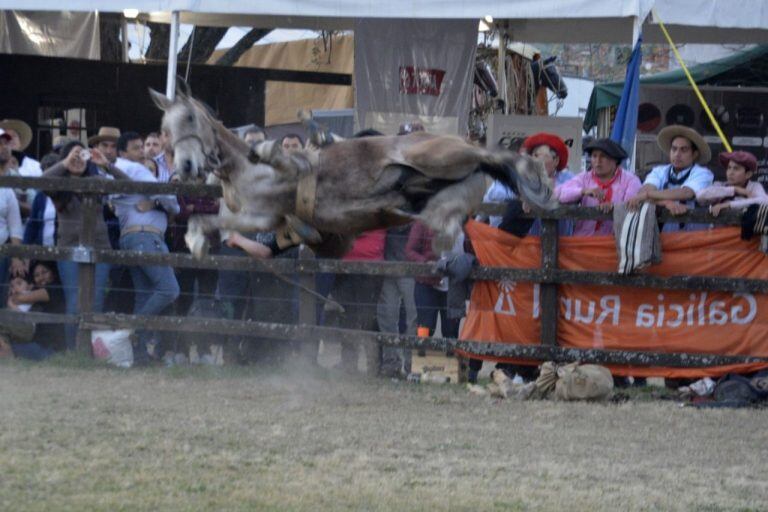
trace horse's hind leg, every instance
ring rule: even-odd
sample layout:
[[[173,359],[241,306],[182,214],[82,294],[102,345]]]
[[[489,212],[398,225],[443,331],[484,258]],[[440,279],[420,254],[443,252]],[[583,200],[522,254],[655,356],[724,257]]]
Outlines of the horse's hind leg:
[[[421,141],[413,144],[403,150],[403,154],[408,165],[412,166],[428,176],[451,180],[458,180],[467,176],[485,162],[490,163],[494,158],[493,154],[485,149],[473,146],[456,137],[445,136]]]

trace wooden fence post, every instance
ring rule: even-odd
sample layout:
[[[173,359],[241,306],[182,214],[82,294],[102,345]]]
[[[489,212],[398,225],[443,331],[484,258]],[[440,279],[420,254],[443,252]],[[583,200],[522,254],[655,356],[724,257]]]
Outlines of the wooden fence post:
[[[299,314],[298,323],[301,325],[313,326],[317,324],[317,301],[314,296],[299,289],[298,291],[299,305]],[[301,340],[299,350],[301,357],[311,363],[315,363],[317,360],[319,345],[319,341],[313,340]],[[311,273],[307,274],[303,273],[299,277],[299,281],[302,286],[314,291],[316,288],[316,278],[317,274]],[[299,260],[311,260],[315,257],[313,252],[308,246],[301,244],[299,251]]]
[[[78,313],[80,317],[77,336],[77,351],[92,355],[91,330],[83,327],[83,316],[93,312],[95,289],[95,264],[93,260],[93,252],[96,235],[95,234],[97,216],[103,215],[99,196],[91,194],[84,194],[82,198],[81,227],[79,242],[80,246],[76,248],[74,260],[78,262]]]
[[[557,345],[557,324],[559,313],[559,307],[557,283],[540,283],[540,302],[539,306],[541,323],[541,345]],[[543,271],[548,274],[558,267],[558,219],[541,219],[542,228],[541,237],[541,262]]]

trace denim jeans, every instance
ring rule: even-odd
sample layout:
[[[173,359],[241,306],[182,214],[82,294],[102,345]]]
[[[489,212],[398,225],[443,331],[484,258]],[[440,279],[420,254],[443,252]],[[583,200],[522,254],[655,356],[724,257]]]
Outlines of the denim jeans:
[[[0,256],[0,309],[5,308],[7,304],[7,287],[9,279],[10,263],[10,258]]]
[[[50,349],[42,346],[35,342],[30,342],[28,343],[12,343],[12,349],[15,357],[37,361],[41,361],[51,356],[54,352]]]
[[[243,319],[248,297],[250,285],[249,273],[244,271],[228,270],[221,270],[218,274],[218,281],[217,285],[219,298],[222,302],[230,305],[233,319],[239,320]],[[238,248],[232,248],[223,243],[220,252],[221,255],[230,256],[246,256],[245,252]]]
[[[405,311],[405,328],[404,333],[412,335],[416,333],[417,310],[415,300],[415,282],[413,278],[388,277],[383,279],[377,310],[378,327],[381,332],[394,333],[400,333],[401,315],[401,304]],[[391,372],[407,371],[410,365],[410,349],[406,349],[384,345],[382,345],[382,371]]]
[[[172,267],[162,266],[132,266],[130,271],[135,291],[134,315],[156,315],[162,312],[178,298],[180,291],[178,283]],[[120,248],[124,250],[137,251],[150,254],[155,253],[168,254],[168,247],[159,235],[147,232],[137,232],[124,235],[120,240]],[[146,343],[153,334],[149,331],[137,331],[137,345],[134,349],[134,360],[139,363],[146,361],[147,357]]]
[[[79,312],[78,296],[79,284],[78,280],[79,274],[79,264],[71,261],[59,261],[57,265],[60,279],[62,284],[67,314],[75,314]],[[99,313],[103,311],[105,294],[110,272],[110,264],[102,263],[98,263],[95,269],[95,290],[93,308],[93,312]],[[68,351],[74,349],[76,344],[77,324],[66,324],[65,329],[65,338]]]

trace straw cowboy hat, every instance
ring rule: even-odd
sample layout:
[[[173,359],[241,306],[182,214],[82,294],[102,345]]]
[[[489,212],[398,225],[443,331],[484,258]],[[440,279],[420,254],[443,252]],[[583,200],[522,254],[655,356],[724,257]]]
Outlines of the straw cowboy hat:
[[[700,134],[691,128],[680,125],[671,125],[661,130],[657,137],[657,142],[662,151],[666,154],[669,154],[672,142],[675,138],[681,136],[689,140],[700,153],[696,163],[705,164],[709,162],[711,158],[711,151],[709,145]]]
[[[7,132],[8,131],[12,130],[18,135],[20,143],[18,150],[23,151],[28,147],[32,139],[32,131],[30,126],[22,120],[16,119],[7,119],[0,121],[0,127]]]
[[[557,165],[557,170],[561,171],[568,166],[568,147],[562,139],[553,133],[539,132],[541,133],[535,133],[523,141],[523,146],[529,155],[538,147],[544,145],[549,146],[557,155],[558,160]]]
[[[88,145],[93,146],[103,141],[112,141],[116,143],[121,134],[120,129],[115,127],[103,126],[99,128],[97,135],[93,136],[88,139]]]

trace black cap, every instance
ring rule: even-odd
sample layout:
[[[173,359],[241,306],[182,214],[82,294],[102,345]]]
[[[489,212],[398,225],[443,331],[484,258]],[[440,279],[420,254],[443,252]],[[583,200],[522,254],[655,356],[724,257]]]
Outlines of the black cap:
[[[602,151],[610,157],[614,159],[618,162],[620,162],[628,156],[625,150],[617,143],[609,138],[603,138],[601,139],[597,139],[590,142],[584,147],[584,151],[590,153],[594,150],[597,149]]]

